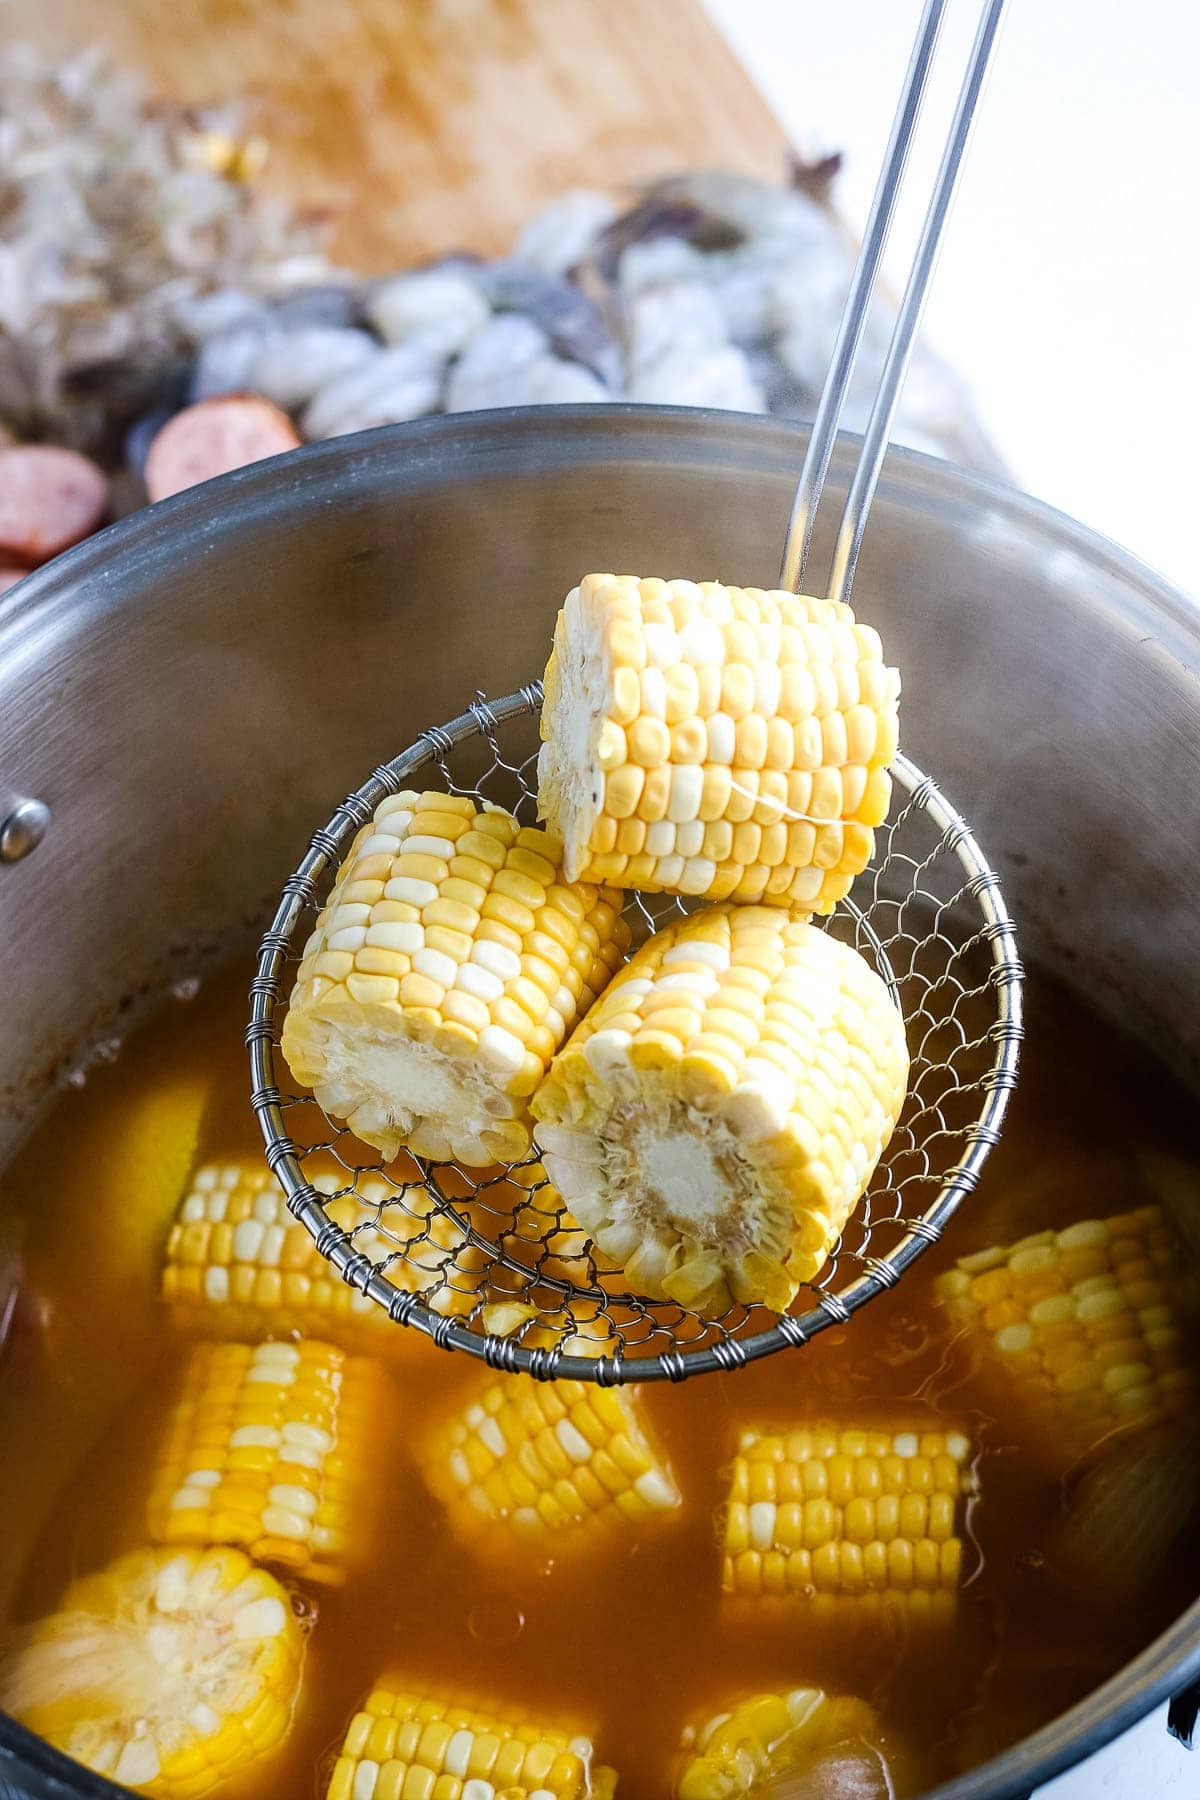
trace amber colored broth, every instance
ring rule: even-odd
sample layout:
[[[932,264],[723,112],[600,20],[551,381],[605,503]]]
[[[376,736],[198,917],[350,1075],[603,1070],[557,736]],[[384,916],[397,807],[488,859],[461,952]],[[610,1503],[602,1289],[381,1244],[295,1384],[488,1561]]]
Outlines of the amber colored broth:
[[[1140,1154],[1153,1145],[1178,1152],[1188,1104],[1158,1067],[1051,987],[1033,983],[1024,1077],[1004,1142],[941,1247],[847,1327],[736,1375],[644,1390],[644,1404],[687,1497],[681,1517],[554,1564],[489,1567],[457,1544],[411,1464],[406,1446],[437,1410],[480,1379],[478,1365],[413,1338],[395,1362],[397,1432],[374,1449],[382,1508],[356,1568],[341,1590],[303,1590],[314,1620],[301,1705],[284,1751],[223,1793],[231,1800],[292,1800],[320,1793],[347,1719],[378,1677],[394,1667],[420,1687],[520,1703],[549,1720],[592,1730],[630,1800],[666,1800],[681,1722],[734,1694],[808,1682],[863,1696],[878,1706],[890,1734],[910,1747],[903,1784],[909,1793],[972,1764],[1057,1714],[1143,1647],[1200,1588],[1200,1555],[1164,1566],[1133,1607],[1113,1609],[1099,1582],[1091,1600],[1064,1584],[1049,1548],[1062,1497],[1022,1446],[1019,1408],[1004,1415],[945,1336],[930,1302],[931,1280],[957,1253],[1149,1200]],[[107,1192],[94,1203],[95,1173],[110,1166],[120,1122],[154,1084],[194,1075],[212,1083],[197,1154],[205,1158],[257,1153],[240,1038],[243,982],[230,978],[167,1010],[62,1102],[1,1179],[0,1215],[33,1221],[22,1256],[23,1290],[0,1372],[0,1621],[19,1622],[53,1606],[68,1579],[141,1542],[149,1466],[184,1350],[158,1308],[155,1286],[162,1241],[178,1195],[164,1191],[133,1231]],[[982,1495],[969,1514],[968,1581],[952,1633],[912,1640],[812,1623],[802,1606],[768,1621],[731,1620],[720,1604],[717,1516],[739,1425],[823,1416],[877,1418],[914,1412],[965,1426],[978,1445]]]

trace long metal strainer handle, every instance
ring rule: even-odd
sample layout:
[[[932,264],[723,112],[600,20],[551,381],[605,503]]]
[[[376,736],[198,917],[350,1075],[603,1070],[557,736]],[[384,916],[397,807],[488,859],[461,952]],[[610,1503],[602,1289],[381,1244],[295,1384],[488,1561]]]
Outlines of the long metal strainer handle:
[[[922,17],[800,476],[782,560],[780,585],[798,593],[804,583],[816,516],[868,310],[923,100],[947,0],[927,0]],[[986,0],[881,375],[858,462],[845,503],[826,590],[830,598],[848,599],[869,510],[876,488],[897,403],[1006,1]]]

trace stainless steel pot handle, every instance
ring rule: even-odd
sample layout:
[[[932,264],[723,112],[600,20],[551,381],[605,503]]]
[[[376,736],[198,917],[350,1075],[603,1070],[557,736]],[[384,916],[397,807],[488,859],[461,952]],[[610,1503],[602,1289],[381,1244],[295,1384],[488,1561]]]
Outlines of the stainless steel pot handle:
[[[1197,1722],[1200,1717],[1200,1676],[1171,1697],[1168,1708],[1167,1725],[1168,1733],[1189,1750],[1196,1749],[1196,1732]]]

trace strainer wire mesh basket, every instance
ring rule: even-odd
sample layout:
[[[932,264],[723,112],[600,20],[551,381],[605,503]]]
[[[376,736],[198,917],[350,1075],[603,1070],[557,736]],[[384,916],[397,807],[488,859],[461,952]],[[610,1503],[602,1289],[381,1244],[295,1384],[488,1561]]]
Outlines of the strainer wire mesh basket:
[[[278,910],[260,945],[248,1030],[252,1094],[270,1166],[322,1257],[396,1321],[505,1370],[618,1384],[734,1369],[845,1322],[872,1297],[886,1289],[938,1238],[962,1199],[975,1188],[1015,1085],[1022,1031],[1022,969],[999,883],[965,822],[932,781],[902,754],[893,766],[897,803],[877,838],[876,859],[824,926],[870,959],[904,1014],[912,1067],[905,1109],[866,1194],[822,1270],[785,1315],[739,1305],[718,1319],[630,1293],[624,1274],[597,1266],[589,1243],[543,1178],[535,1153],[522,1165],[482,1171],[405,1156],[388,1166],[288,1082],[278,1048],[285,996],[303,942],[349,843],[384,798],[417,782],[505,807],[527,825],[536,822],[536,718],[543,698],[536,682],[493,702],[479,696],[463,715],[425,732],[338,806],[284,886]],[[637,944],[685,906],[670,896],[633,893],[626,908]]]

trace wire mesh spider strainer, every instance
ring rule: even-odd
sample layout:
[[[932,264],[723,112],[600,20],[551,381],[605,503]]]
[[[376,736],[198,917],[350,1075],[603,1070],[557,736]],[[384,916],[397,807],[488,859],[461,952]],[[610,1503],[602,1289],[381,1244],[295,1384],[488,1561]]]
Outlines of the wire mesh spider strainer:
[[[999,885],[965,823],[930,780],[903,756],[892,766],[900,804],[878,837],[876,859],[826,925],[874,964],[904,1015],[912,1065],[907,1103],[884,1159],[810,1292],[780,1317],[760,1306],[733,1306],[719,1318],[629,1291],[629,1277],[600,1262],[535,1160],[480,1172],[407,1154],[390,1166],[326,1116],[313,1098],[281,1090],[276,1063],[287,964],[296,961],[341,856],[384,799],[415,782],[501,806],[527,825],[537,822],[534,719],[543,698],[537,683],[492,703],[481,697],[458,719],[423,733],[339,807],[289,881],[260,951],[249,1030],[254,1108],[287,1203],[346,1281],[442,1346],[463,1348],[504,1369],[619,1383],[725,1369],[808,1339],[896,1281],[971,1189],[999,1129],[1015,1078],[1021,1027],[1021,970]],[[804,578],[814,516],[946,0],[928,0],[859,263],[800,480],[780,580],[795,590]],[[847,599],[899,388],[1004,0],[987,2],[840,529],[828,592]],[[671,897],[631,894],[627,908],[636,943],[684,908]]]
[[[999,885],[966,825],[930,779],[902,756],[893,768],[899,797],[873,865],[826,924],[873,962],[904,1011],[914,1066],[907,1105],[870,1189],[804,1304],[780,1318],[761,1307],[735,1307],[720,1319],[632,1295],[622,1273],[602,1271],[532,1158],[522,1165],[482,1172],[410,1158],[389,1166],[324,1115],[313,1098],[279,1088],[278,1041],[287,978],[342,852],[385,796],[418,782],[502,805],[526,824],[536,819],[534,719],[541,703],[539,684],[490,703],[480,697],[462,717],[422,735],[338,808],[287,885],[276,917],[261,946],[249,1032],[254,1100],[272,1166],[294,1212],[346,1280],[442,1346],[466,1349],[505,1369],[614,1381],[671,1378],[738,1365],[810,1338],[895,1282],[974,1186],[1015,1082],[1021,1019],[1021,969]],[[626,908],[638,942],[685,905],[669,896],[634,894]]]

